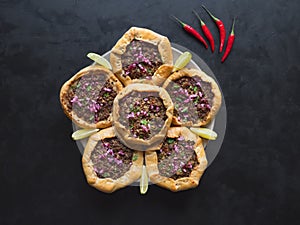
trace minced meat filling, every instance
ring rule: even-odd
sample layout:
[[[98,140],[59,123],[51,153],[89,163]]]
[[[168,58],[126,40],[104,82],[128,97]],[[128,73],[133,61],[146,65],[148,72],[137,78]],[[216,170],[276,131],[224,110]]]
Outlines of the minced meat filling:
[[[186,77],[186,76],[176,80],[168,85],[167,90],[171,97],[175,107],[174,110],[174,116],[177,117],[178,121],[183,122],[192,121],[190,122],[197,123],[200,119],[201,121],[205,120],[211,109],[212,100],[214,95],[211,91],[211,84],[203,81],[196,77]],[[207,97],[204,93],[205,89],[205,93],[209,93]],[[209,97],[210,101],[206,98]]]
[[[156,45],[142,41],[134,39],[126,48],[126,52],[122,55],[121,60],[123,67],[124,72],[123,77],[129,76],[132,79],[151,79],[157,69],[163,64],[161,59],[160,54]]]
[[[110,116],[112,109],[114,99],[118,93],[114,89],[113,84],[111,80],[107,78],[106,74],[99,73],[95,72],[90,72],[85,75],[74,81],[68,91],[67,95],[68,103],[67,107],[70,112],[72,111],[80,118],[89,123],[96,123],[100,121],[106,120]]]
[[[93,168],[96,174],[100,178],[108,178],[117,179],[124,175],[130,168],[132,164],[132,161],[137,160],[136,156],[132,150],[125,146],[115,137],[113,138],[107,138],[102,140],[98,142],[95,148],[91,154],[91,160],[93,164]]]
[[[194,150],[194,146],[195,142],[188,140],[184,140],[184,137],[181,136],[177,138],[171,138],[167,137],[163,143],[161,149],[156,151],[158,158],[158,167],[159,171],[162,176],[169,177],[175,180],[179,178],[185,177],[189,177],[194,167],[198,165],[199,163],[197,159],[197,156]]]
[[[200,83],[201,81],[201,87],[203,91],[204,94],[205,92],[205,97],[208,101],[208,102],[211,106],[213,103],[214,93],[212,92],[212,88],[211,83],[207,82],[201,80]]]
[[[122,106],[120,113],[120,121],[125,127],[129,127],[131,135],[136,138],[144,139],[144,140],[152,138],[155,135],[162,129],[167,118],[166,109],[161,98],[158,97],[158,93],[148,93],[132,92],[120,101],[119,105]]]

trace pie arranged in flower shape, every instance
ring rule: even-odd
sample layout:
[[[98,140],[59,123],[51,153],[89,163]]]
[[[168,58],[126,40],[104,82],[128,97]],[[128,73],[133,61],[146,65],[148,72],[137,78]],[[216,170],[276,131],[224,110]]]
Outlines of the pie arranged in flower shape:
[[[158,148],[165,136],[171,124],[173,113],[173,104],[169,95],[165,89],[156,86],[145,84],[130,84],[121,91],[114,100],[113,113],[114,125],[115,131],[119,139],[127,146],[137,150],[152,150]]]
[[[160,149],[155,151],[147,151],[145,156],[146,164],[150,179],[154,183],[160,186],[168,189],[172,191],[177,191],[189,189],[197,186],[202,175],[207,165],[207,161],[201,138],[198,137],[187,128],[185,127],[173,127],[169,129]]]
[[[121,83],[114,75],[111,71],[101,66],[96,65],[92,65],[81,70],[76,74],[62,86],[60,94],[60,100],[65,113],[77,126],[84,128],[104,128],[112,125],[112,108],[114,99],[123,88]]]
[[[200,70],[192,69],[183,69],[174,73],[166,80],[163,86],[169,93],[171,97],[175,107],[173,119],[173,125],[192,126],[200,126],[208,124],[216,115],[221,105],[221,99],[222,99],[220,90],[216,82],[210,77]]]
[[[173,72],[173,59],[171,45],[168,38],[145,28],[132,27],[123,35],[110,52],[110,59],[112,71],[98,64],[94,64],[81,70],[62,86],[60,94],[60,100],[65,114],[76,124],[77,128],[93,129],[97,128],[101,130],[91,135],[86,143],[82,160],[83,169],[87,180],[90,185],[101,191],[109,193],[138,181],[141,177],[145,167],[151,182],[174,192],[196,187],[207,166],[207,161],[202,139],[191,131],[188,127],[199,127],[209,124],[215,117],[221,105],[221,92],[215,80],[200,70],[192,69],[183,69]]]
[[[92,135],[89,139],[84,152],[82,160],[83,168],[87,178],[88,183],[99,190],[109,193],[128,185],[140,178],[143,164],[143,153],[140,151],[135,151],[125,146],[116,136],[113,128],[111,127],[102,130],[96,134]]]
[[[113,71],[125,86],[133,82],[144,82],[159,85],[168,77],[172,69],[173,59],[171,46],[168,38],[147,29],[142,28],[132,27],[125,33],[111,50],[110,59]]]

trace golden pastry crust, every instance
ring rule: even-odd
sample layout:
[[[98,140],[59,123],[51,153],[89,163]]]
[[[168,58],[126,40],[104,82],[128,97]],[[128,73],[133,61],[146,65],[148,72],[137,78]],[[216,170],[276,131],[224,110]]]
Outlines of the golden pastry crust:
[[[192,133],[188,128],[184,127],[172,127],[168,130],[167,137],[174,138],[182,136],[187,140],[195,141],[194,150],[196,154],[199,164],[194,167],[189,177],[183,177],[175,180],[171,178],[160,175],[158,167],[158,162],[157,153],[154,151],[147,151],[145,154],[145,160],[148,173],[150,179],[153,183],[170,190],[174,192],[185,190],[198,186],[199,181],[205,170],[207,166],[207,161],[204,149],[201,138]]]
[[[152,80],[150,80],[154,85],[161,86],[171,74],[173,69],[173,66],[171,65],[164,64],[160,66],[155,73],[152,78]]]
[[[108,119],[94,123],[90,123],[86,121],[79,117],[78,116],[73,110],[70,111],[67,106],[69,101],[67,98],[68,92],[73,82],[77,80],[79,78],[89,73],[90,72],[94,72],[105,73],[107,76],[111,81],[112,82],[116,92],[119,93],[123,88],[122,84],[121,83],[114,75],[111,71],[99,65],[95,64],[84,68],[77,73],[70,79],[64,83],[60,91],[60,101],[64,112],[68,117],[70,119],[78,126],[84,128],[104,128],[108,127],[112,125],[112,115],[110,115]]]
[[[110,55],[110,62],[112,66],[113,71],[120,80],[126,86],[133,82],[138,82],[138,81],[142,82],[156,85],[160,85],[171,73],[170,67],[173,63],[173,59],[171,45],[167,37],[163,36],[148,29],[135,27],[131,27],[119,40],[116,44],[112,49]],[[123,67],[121,59],[122,55],[126,52],[126,48],[130,43],[133,39],[139,40],[153,44],[157,46],[162,60],[163,64],[168,64],[166,68],[158,69],[152,77],[152,80],[138,79],[131,79],[129,76],[123,77],[124,72],[122,68]],[[163,67],[163,65],[159,67]]]
[[[99,178],[94,171],[92,162],[90,158],[92,152],[99,141],[106,138],[110,138],[115,137],[115,133],[113,127],[109,127],[111,128],[104,129],[90,137],[86,146],[84,152],[82,159],[82,166],[88,183],[92,186],[101,191],[108,193],[114,192],[118,189],[123,188],[134,182],[140,178],[142,172],[143,160],[143,152],[133,151],[137,156],[136,160],[132,162],[132,164],[130,168],[124,175],[117,179],[105,178]]]
[[[113,108],[113,118],[115,131],[118,137],[124,144],[130,148],[144,151],[145,150],[153,150],[159,148],[159,145],[164,139],[168,129],[170,127],[172,120],[174,107],[170,97],[166,91],[162,88],[156,86],[145,84],[131,84],[124,88],[123,91],[118,94],[114,101]],[[158,134],[157,134],[148,140],[145,140],[138,138],[131,137],[129,128],[125,126],[119,122],[120,118],[120,113],[119,113],[122,108],[119,104],[119,101],[128,95],[133,91],[145,93],[150,92],[150,93],[157,92],[159,96],[162,100],[166,109],[166,114],[167,118],[165,121],[164,125]]]
[[[163,85],[163,88],[167,88],[170,83],[182,77],[193,77],[195,76],[199,78],[203,81],[209,83],[211,86],[211,92],[212,92],[214,96],[212,100],[210,101],[212,102],[211,109],[205,120],[201,120],[199,119],[197,123],[192,123],[192,121],[182,122],[178,120],[175,116],[173,117],[172,124],[176,125],[187,126],[202,126],[207,124],[215,117],[219,110],[222,102],[222,97],[221,92],[218,86],[218,85],[213,78],[209,76],[201,70],[193,69],[183,69],[174,73],[170,76],[168,78]],[[203,89],[205,95],[207,96],[207,93]]]

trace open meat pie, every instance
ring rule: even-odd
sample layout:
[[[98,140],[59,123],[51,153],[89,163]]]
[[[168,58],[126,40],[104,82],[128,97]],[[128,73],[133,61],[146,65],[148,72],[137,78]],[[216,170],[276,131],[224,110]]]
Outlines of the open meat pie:
[[[114,100],[113,112],[113,116],[115,131],[117,135],[125,145],[131,148],[139,150],[148,150],[157,149],[164,138],[171,123],[173,114],[173,104],[169,95],[164,89],[156,86],[145,84],[130,84],[121,91]]]
[[[121,83],[113,74],[110,70],[98,65],[92,65],[81,70],[63,85],[60,92],[60,99],[62,107],[66,115],[78,126],[84,128],[104,128],[112,125],[112,107],[114,99],[123,87]]]
[[[171,127],[168,131],[167,135],[160,149],[155,151],[147,151],[145,157],[147,169],[151,182],[175,192],[192,188],[197,186],[201,177],[207,166],[207,161],[201,138],[192,133],[187,127]]]
[[[172,70],[172,66],[173,61],[171,45],[167,37],[163,36],[152,31],[144,28],[132,27],[123,35],[112,49],[110,56],[110,60],[113,70],[113,71],[125,86],[133,82],[140,82],[158,85],[162,83],[170,74]]]
[[[114,129],[111,127],[102,130],[90,137],[84,151],[82,161],[83,169],[89,184],[99,190],[105,192],[110,193],[118,189],[125,187],[140,178],[143,164],[143,153],[130,149],[122,144],[118,138],[115,135]]]
[[[208,124],[215,116],[220,108],[222,99],[220,90],[215,80],[200,70],[192,69],[182,69],[177,72],[173,73],[165,82],[163,86],[168,92],[171,97],[174,104],[174,112],[173,121],[172,121],[174,125],[191,126],[200,126]]]

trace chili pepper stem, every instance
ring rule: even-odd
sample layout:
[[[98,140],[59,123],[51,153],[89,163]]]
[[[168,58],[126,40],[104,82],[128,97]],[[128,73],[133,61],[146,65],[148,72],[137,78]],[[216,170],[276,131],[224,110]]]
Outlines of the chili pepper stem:
[[[232,29],[230,34],[233,35],[234,35],[234,30],[235,22],[236,18],[233,19]]]
[[[179,19],[173,15],[172,16],[173,18],[183,26],[187,25]]]
[[[202,7],[213,19],[213,20],[218,21],[220,20],[212,14],[203,4]]]
[[[200,22],[202,27],[204,25],[206,24],[202,21],[202,20],[198,13],[194,10],[192,12],[194,13]]]

